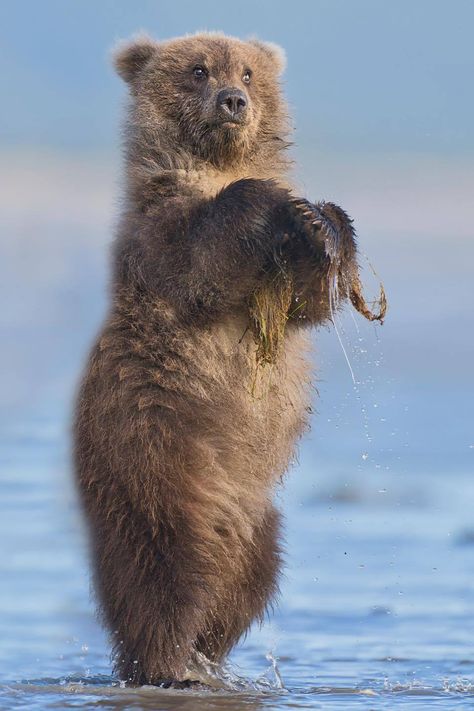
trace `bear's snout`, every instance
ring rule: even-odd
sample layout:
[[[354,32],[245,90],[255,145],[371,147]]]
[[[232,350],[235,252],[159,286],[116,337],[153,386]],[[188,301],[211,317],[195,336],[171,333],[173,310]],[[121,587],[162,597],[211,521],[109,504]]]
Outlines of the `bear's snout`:
[[[248,105],[248,99],[243,91],[235,88],[226,88],[219,91],[217,95],[217,109],[222,118],[226,121],[241,122],[243,119],[246,113]]]

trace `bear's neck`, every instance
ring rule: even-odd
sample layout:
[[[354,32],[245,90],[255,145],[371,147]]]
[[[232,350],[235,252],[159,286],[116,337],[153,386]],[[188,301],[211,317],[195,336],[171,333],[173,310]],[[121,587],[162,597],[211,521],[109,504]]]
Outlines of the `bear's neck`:
[[[148,136],[144,131],[139,132],[127,132],[126,153],[126,192],[132,200],[141,200],[142,191],[148,192],[152,183],[168,183],[176,181],[207,197],[213,197],[228,184],[243,178],[272,179],[286,187],[291,187],[290,172],[291,162],[286,152],[290,144],[286,139],[275,136],[271,140],[255,146],[249,154],[218,164],[203,158],[189,151],[172,136],[168,136],[165,131],[159,135]]]

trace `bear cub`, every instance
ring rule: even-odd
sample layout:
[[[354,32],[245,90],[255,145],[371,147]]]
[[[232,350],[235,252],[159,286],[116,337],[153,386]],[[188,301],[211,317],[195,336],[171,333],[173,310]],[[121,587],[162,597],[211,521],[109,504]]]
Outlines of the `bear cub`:
[[[273,44],[210,33],[157,42],[143,35],[118,47],[114,58],[116,70],[129,87],[129,102],[124,132],[125,180],[121,216],[114,245],[109,314],[91,354],[77,400],[74,431],[76,479],[89,529],[95,588],[103,621],[112,636],[117,674],[131,684],[166,684],[195,679],[193,667],[202,656],[219,663],[276,596],[281,562],[279,514],[273,504],[274,490],[293,458],[297,441],[307,426],[311,390],[308,348],[310,327],[329,321],[333,310],[347,297],[349,285],[357,271],[354,235],[348,215],[331,203],[314,204],[294,194],[289,176],[287,110],[278,81],[284,67],[284,53]]]

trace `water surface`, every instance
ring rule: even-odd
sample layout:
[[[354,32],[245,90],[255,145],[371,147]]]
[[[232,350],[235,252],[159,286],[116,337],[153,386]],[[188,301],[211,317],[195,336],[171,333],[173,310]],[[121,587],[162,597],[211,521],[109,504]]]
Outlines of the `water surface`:
[[[253,631],[232,655],[225,689],[215,692],[201,690],[125,689],[112,677],[106,640],[96,621],[90,595],[85,539],[69,478],[63,425],[53,419],[38,419],[20,427],[3,423],[0,535],[5,549],[0,562],[0,708],[11,709],[201,709],[378,708],[474,707],[473,595],[474,537],[472,510],[474,483],[468,472],[418,471],[415,477],[395,466],[369,461],[376,456],[362,451],[360,461],[346,471],[343,454],[323,463],[315,454],[315,443],[310,439],[303,446],[300,463],[292,473],[280,503],[287,516],[287,559],[280,604],[263,629]],[[361,399],[371,404],[367,389]]]

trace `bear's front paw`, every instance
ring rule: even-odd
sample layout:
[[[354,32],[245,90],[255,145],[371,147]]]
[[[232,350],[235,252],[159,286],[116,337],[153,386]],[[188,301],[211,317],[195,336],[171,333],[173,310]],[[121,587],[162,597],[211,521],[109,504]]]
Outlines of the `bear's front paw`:
[[[291,201],[292,215],[297,231],[304,234],[310,244],[317,249],[323,248],[326,256],[333,262],[353,258],[356,252],[352,221],[342,208],[330,202],[320,202],[315,204],[303,198],[296,198]]]

